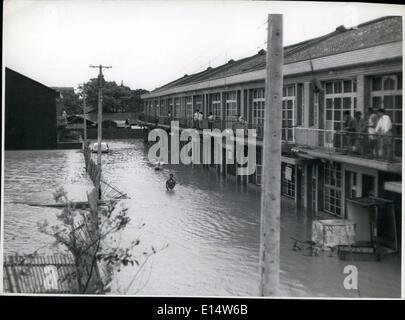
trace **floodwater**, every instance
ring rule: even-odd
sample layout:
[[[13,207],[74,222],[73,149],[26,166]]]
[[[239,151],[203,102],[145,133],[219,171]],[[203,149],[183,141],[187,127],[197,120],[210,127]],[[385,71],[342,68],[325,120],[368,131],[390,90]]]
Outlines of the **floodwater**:
[[[163,171],[156,171],[147,159],[147,149],[143,141],[137,140],[108,141],[113,153],[103,156],[103,176],[113,185],[128,194],[130,199],[121,201],[121,205],[128,208],[131,222],[120,236],[120,245],[125,247],[133,240],[140,238],[139,255],[153,247],[159,249],[168,246],[149,259],[140,272],[137,266],[126,267],[114,275],[111,286],[112,294],[199,296],[257,296],[260,278],[258,265],[259,248],[260,196],[258,192],[238,186],[232,180],[218,176],[215,172],[195,166],[165,166]],[[4,254],[29,253],[41,247],[42,251],[53,250],[45,246],[53,242],[51,238],[38,232],[36,224],[38,220],[47,219],[54,224],[56,209],[28,206],[25,202],[52,202],[52,191],[64,185],[70,198],[76,200],[84,200],[92,186],[85,174],[83,156],[78,150],[55,150],[51,151],[9,151],[5,152],[4,193]],[[281,295],[304,297],[400,297],[400,255],[383,256],[381,261],[342,261],[326,252],[314,257],[310,256],[309,250],[293,251],[294,238],[308,241],[311,237],[311,215],[296,210],[288,201],[283,201],[281,219]],[[349,264],[358,267],[359,290],[344,290],[344,267]],[[173,173],[177,182],[174,192],[167,192],[164,185],[169,173]]]

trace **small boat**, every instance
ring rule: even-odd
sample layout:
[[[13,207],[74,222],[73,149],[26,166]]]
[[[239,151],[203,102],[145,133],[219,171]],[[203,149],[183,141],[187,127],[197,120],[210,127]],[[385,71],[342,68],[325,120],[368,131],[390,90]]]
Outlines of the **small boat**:
[[[104,153],[108,153],[110,150],[108,144],[104,142],[101,142],[101,152]],[[97,153],[98,151],[98,143],[96,142],[91,145],[91,149],[92,153]]]

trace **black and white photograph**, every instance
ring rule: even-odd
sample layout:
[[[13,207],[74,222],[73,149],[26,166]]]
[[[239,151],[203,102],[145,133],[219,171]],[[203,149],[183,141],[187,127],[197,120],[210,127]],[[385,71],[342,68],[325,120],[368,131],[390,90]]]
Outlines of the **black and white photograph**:
[[[402,282],[403,216],[402,210],[403,90],[403,5],[376,3],[267,1],[251,1],[7,0],[3,1],[1,255],[1,295],[177,297],[339,299],[404,299]],[[200,309],[200,314],[249,314],[242,303],[214,310],[212,306]],[[163,305],[154,314],[187,318],[194,310]]]

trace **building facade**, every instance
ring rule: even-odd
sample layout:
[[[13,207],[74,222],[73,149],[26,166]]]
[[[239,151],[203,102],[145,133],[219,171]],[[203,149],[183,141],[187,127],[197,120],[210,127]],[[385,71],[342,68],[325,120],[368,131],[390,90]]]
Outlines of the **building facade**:
[[[401,218],[402,130],[402,17],[384,17],[360,25],[351,29],[346,29],[342,26],[327,35],[284,48],[284,82],[282,108],[282,195],[293,200],[299,206],[315,212],[321,211],[336,217],[346,218],[346,199],[371,196],[391,199],[395,202],[398,224]],[[256,55],[213,68],[209,68],[199,73],[185,76],[142,96],[144,103],[143,123],[167,127],[170,120],[178,120],[183,127],[190,127],[193,115],[197,109],[205,114],[201,128],[211,127],[222,129],[239,127],[238,117],[242,116],[246,122],[243,126],[257,129],[257,169],[254,175],[236,178],[239,183],[261,186],[261,143],[264,117],[266,52],[262,49]],[[369,107],[383,108],[392,121],[392,132],[384,141],[374,135],[369,135],[367,129],[355,134],[345,132],[345,112],[349,112],[353,117],[358,110],[366,124],[370,116]],[[219,165],[218,170],[224,174],[231,174],[236,171],[225,165]],[[214,120],[207,120],[212,113]]]
[[[22,149],[56,149],[57,145],[57,103],[59,97],[59,93],[52,89],[13,70],[6,68],[5,73],[5,150]]]

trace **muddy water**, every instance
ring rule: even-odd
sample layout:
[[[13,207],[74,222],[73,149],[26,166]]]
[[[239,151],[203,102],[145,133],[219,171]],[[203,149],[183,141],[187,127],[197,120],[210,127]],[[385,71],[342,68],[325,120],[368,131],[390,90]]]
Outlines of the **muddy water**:
[[[232,181],[219,176],[214,172],[197,167],[185,166],[165,166],[163,171],[155,171],[147,160],[145,146],[143,141],[109,141],[113,153],[103,156],[103,172],[105,179],[127,193],[131,197],[121,203],[129,209],[131,223],[120,237],[120,243],[124,246],[140,236],[141,242],[140,250],[169,246],[152,257],[138,275],[132,286],[128,286],[137,271],[137,267],[127,267],[115,274],[112,286],[112,294],[254,296],[258,295],[259,276],[258,271],[260,204],[260,194],[255,191],[240,188]],[[307,240],[311,238],[311,218],[308,214],[298,211],[287,201],[282,202],[281,239],[281,294],[295,296],[396,297],[400,296],[400,257],[396,255],[383,257],[382,261],[345,262],[324,253],[317,257],[311,257],[308,250],[293,251],[293,238]],[[52,239],[37,232],[36,221],[46,218],[53,222],[56,210],[28,206],[14,202],[36,201],[51,202],[53,190],[62,185],[67,189],[71,198],[82,201],[91,185],[83,173],[83,155],[75,150],[56,151],[25,151],[5,152],[4,243],[5,253],[34,251],[37,247],[50,243]],[[348,264],[356,265],[359,271],[359,290],[346,291],[343,286],[343,267]],[[166,192],[164,185],[169,173],[173,173],[177,182],[175,192]]]

